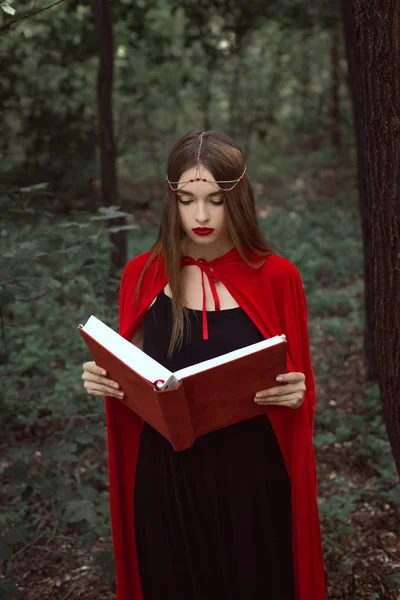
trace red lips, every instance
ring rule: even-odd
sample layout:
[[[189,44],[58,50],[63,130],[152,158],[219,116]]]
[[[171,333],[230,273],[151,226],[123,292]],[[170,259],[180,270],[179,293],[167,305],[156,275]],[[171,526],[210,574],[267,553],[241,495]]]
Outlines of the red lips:
[[[193,232],[198,235],[203,236],[209,235],[214,232],[214,229],[210,228],[199,228],[201,227],[192,229]]]

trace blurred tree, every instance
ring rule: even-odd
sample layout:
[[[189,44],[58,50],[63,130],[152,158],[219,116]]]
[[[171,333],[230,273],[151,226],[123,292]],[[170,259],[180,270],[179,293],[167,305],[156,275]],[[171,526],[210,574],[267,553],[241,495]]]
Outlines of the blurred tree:
[[[203,126],[230,132],[248,152],[265,153],[265,141],[270,146],[294,135],[297,144],[312,136],[318,144],[332,129],[331,88],[328,47],[331,32],[337,22],[337,7],[324,0],[316,6],[309,0],[257,1],[249,7],[244,0],[208,0],[204,5],[186,0],[123,1],[109,5],[115,36],[115,123],[118,171],[133,186],[124,208],[134,210],[137,203],[144,204],[135,192],[134,181],[163,180],[167,149],[187,130]],[[24,185],[49,181],[56,189],[88,196],[87,184],[97,179],[95,90],[96,70],[96,41],[89,5],[79,0],[74,0],[24,21],[4,39],[0,52],[0,85],[4,91],[1,101],[0,142],[5,159],[0,168],[11,174],[13,182]],[[94,199],[86,204],[92,208],[99,203]],[[33,0],[25,0],[26,9]]]
[[[97,100],[100,155],[101,189],[103,206],[118,206],[118,195],[115,146],[113,120],[113,101],[112,103],[114,50],[113,29],[107,0],[93,0],[93,10],[96,27],[99,57],[97,85]],[[122,229],[110,233],[113,248],[111,254],[111,275],[115,275],[127,262],[127,245],[126,230]],[[124,226],[125,221],[122,217],[113,222],[114,227]]]
[[[340,151],[342,145],[341,138],[341,121],[340,98],[340,85],[341,81],[340,76],[340,41],[339,28],[332,30],[331,37],[331,58],[332,80],[331,94],[332,128],[331,138],[333,147]]]
[[[361,76],[360,51],[356,41],[353,11],[353,4],[347,0],[341,0],[346,51],[348,66],[348,83],[352,99],[354,132],[356,145],[358,189],[364,253],[364,352],[366,361],[367,377],[370,381],[377,379],[377,369],[375,349],[375,327],[373,293],[373,271],[371,237],[368,215],[368,194],[366,174],[365,138],[362,119],[363,107],[363,100],[361,82]]]
[[[74,3],[66,3],[49,10],[30,10],[33,4],[36,9],[38,4],[26,1],[19,5],[19,11],[25,15],[17,16],[15,25],[4,30],[0,47],[0,85],[2,90],[1,99],[0,137],[4,156],[1,167],[2,173],[6,171],[13,184],[25,186],[49,180],[58,190],[79,189],[83,169],[88,179],[93,174],[96,147],[94,97],[94,80],[95,72],[91,62],[96,50],[93,29],[88,18],[91,8]]]
[[[358,47],[360,63],[360,78],[362,99],[361,114],[365,145],[366,182],[368,191],[367,216],[370,235],[368,241],[372,267],[372,286],[370,290],[375,316],[375,335],[378,376],[387,431],[399,474],[400,466],[400,360],[400,191],[399,167],[400,163],[400,27],[400,6],[397,0],[388,0],[383,4],[378,0],[352,0],[356,42]]]

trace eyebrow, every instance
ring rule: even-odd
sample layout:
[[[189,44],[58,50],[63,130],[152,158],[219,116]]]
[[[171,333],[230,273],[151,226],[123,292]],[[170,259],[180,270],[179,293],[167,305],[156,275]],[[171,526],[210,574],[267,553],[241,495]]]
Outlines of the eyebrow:
[[[176,195],[184,195],[194,197],[196,196],[192,193],[188,191],[180,191],[176,193],[178,194]],[[206,197],[209,197],[218,196],[222,194],[222,190],[211,193]]]

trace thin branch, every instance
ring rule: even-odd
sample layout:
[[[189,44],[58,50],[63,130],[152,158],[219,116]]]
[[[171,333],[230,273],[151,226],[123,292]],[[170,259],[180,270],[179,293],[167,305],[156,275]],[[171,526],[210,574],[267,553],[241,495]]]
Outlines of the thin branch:
[[[45,546],[40,546],[35,544],[34,547],[36,549],[44,551],[48,553],[63,557],[67,557],[71,555],[70,554],[69,552],[61,552],[50,549]]]
[[[43,537],[43,534],[41,533],[31,542],[25,545],[17,551],[13,553],[12,558],[14,560],[16,556],[17,556],[22,553],[29,548],[36,545],[36,542]]]
[[[58,1],[46,7],[37,10],[31,13],[26,14],[19,17],[18,18],[8,22],[4,26],[0,28],[0,34],[16,23],[17,23],[31,17],[36,15],[42,12],[52,8],[57,5],[65,1],[66,0],[58,0]]]
[[[3,314],[2,307],[0,307],[0,317],[1,323],[2,337],[4,345],[4,349],[6,358],[8,357],[8,353],[7,349],[5,333],[5,328]]]

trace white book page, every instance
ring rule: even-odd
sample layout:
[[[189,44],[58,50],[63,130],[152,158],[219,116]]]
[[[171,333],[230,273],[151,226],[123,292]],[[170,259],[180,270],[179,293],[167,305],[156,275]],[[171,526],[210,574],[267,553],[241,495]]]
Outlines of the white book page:
[[[246,355],[248,355],[286,340],[286,336],[283,334],[270,338],[233,351],[205,361],[196,364],[177,371],[173,375],[180,380],[191,375],[207,370],[214,367],[231,361]]]
[[[119,359],[146,379],[153,383],[159,379],[166,381],[172,376],[172,372],[163,366],[140,349],[122,337],[96,317],[92,315],[82,329],[106,348]]]

